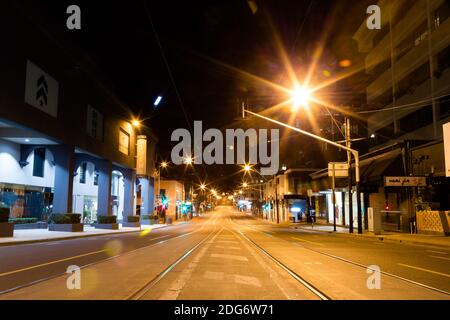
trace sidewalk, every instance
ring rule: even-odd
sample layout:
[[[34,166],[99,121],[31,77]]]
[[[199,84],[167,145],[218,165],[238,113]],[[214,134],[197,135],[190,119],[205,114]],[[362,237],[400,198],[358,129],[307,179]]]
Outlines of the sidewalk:
[[[170,225],[164,224],[156,224],[154,225],[142,225],[141,228],[126,228],[119,225],[119,230],[114,230],[96,229],[89,225],[84,225],[84,232],[67,232],[49,231],[45,229],[15,230],[14,233],[14,237],[0,238],[0,246],[13,245],[31,243],[73,239],[80,238],[106,235],[139,232],[143,232],[147,233],[154,229],[164,228]],[[172,225],[175,225],[186,222],[176,222]]]
[[[413,234],[389,232],[383,232],[379,235],[376,235],[365,230],[363,234],[358,234],[356,229],[354,229],[354,233],[350,235],[348,227],[337,226],[336,234],[340,236],[357,237],[369,238],[374,239],[404,243],[439,246],[440,247],[450,248],[450,237],[446,236],[433,235]],[[310,224],[296,224],[290,223],[289,225],[291,228],[329,233],[334,233],[332,225],[315,224],[313,228]]]

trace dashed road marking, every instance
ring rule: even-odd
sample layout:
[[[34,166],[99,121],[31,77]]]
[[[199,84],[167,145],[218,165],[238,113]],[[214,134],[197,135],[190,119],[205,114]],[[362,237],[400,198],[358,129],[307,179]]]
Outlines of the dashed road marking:
[[[446,257],[437,256],[429,255],[429,257],[440,259],[450,261],[450,258]]]
[[[224,276],[224,273],[222,272],[217,272],[207,271],[203,274],[203,278],[210,280],[223,280]]]
[[[443,273],[432,270],[427,269],[419,267],[409,265],[400,263],[398,263],[398,265],[413,269],[414,269],[426,272],[439,275],[450,278],[450,275],[448,274]]]
[[[228,259],[233,260],[248,262],[248,258],[244,256],[233,255],[223,254],[211,254],[211,257],[216,258]]]
[[[240,284],[249,285],[258,287],[262,287],[261,283],[260,282],[256,277],[239,275],[234,275],[234,282]]]
[[[445,252],[439,251],[430,250],[426,250],[429,252],[438,254],[442,254],[446,255],[449,253]]]

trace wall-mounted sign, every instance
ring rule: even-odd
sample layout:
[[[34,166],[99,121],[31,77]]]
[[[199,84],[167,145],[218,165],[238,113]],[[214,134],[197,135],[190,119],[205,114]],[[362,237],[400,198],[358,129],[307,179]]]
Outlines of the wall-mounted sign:
[[[400,176],[396,177],[385,177],[385,186],[388,187],[425,187],[427,186],[426,177],[415,177]]]
[[[147,137],[144,135],[141,135],[137,136],[137,154],[136,173],[138,175],[147,175]]]
[[[450,122],[449,122],[443,125],[443,140],[444,144],[445,162],[445,167],[446,177],[450,177]]]
[[[328,163],[328,176],[330,177],[334,176],[335,177],[348,177],[348,172],[349,166],[347,162],[332,162]],[[333,173],[334,170],[334,175]]]
[[[25,92],[25,102],[34,107],[56,118],[57,117],[59,85],[57,81],[31,62],[27,61]]]

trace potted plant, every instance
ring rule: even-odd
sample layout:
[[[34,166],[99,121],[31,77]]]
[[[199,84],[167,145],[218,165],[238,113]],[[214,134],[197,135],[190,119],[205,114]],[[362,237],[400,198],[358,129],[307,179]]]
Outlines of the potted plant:
[[[49,222],[48,230],[51,231],[75,232],[84,232],[84,226],[81,222],[81,214],[67,213],[68,214],[52,213],[49,218],[48,224]]]
[[[141,215],[141,224],[144,225],[152,225],[153,223],[152,216],[150,215]]]
[[[19,217],[17,218],[10,218],[9,221],[10,222],[14,224],[14,229],[17,230],[40,229],[47,229],[48,225],[47,222],[42,221],[38,221],[38,218],[32,217]]]
[[[115,216],[101,216],[101,215],[97,217],[97,223],[93,224],[96,229],[102,229],[117,230],[119,229],[119,225],[117,222],[117,217]]]
[[[124,222],[122,224],[123,227],[136,227],[136,228],[140,227],[140,216],[128,216]]]
[[[14,224],[10,222],[9,221],[10,209],[5,204],[1,203],[0,204],[0,237],[13,237],[14,229]]]

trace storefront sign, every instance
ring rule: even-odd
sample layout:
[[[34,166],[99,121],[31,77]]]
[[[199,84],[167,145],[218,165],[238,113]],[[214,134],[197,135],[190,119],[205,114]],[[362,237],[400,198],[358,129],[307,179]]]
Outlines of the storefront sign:
[[[445,162],[445,167],[446,177],[450,177],[450,122],[449,122],[443,125],[443,138],[444,144]]]
[[[147,173],[147,137],[144,135],[139,135],[137,138],[137,160],[136,171],[137,175],[146,175]]]
[[[399,177],[385,177],[385,186],[388,187],[423,187],[427,186],[426,178],[424,177],[410,177],[404,176],[406,177],[397,176]]]
[[[333,177],[348,177],[348,172],[349,166],[347,162],[331,162],[329,163],[328,164],[328,173],[329,177],[335,176]],[[333,171],[334,169],[334,173],[333,175]]]
[[[56,118],[57,117],[59,85],[57,81],[31,62],[27,61],[26,79],[25,88],[25,102],[34,107]]]

